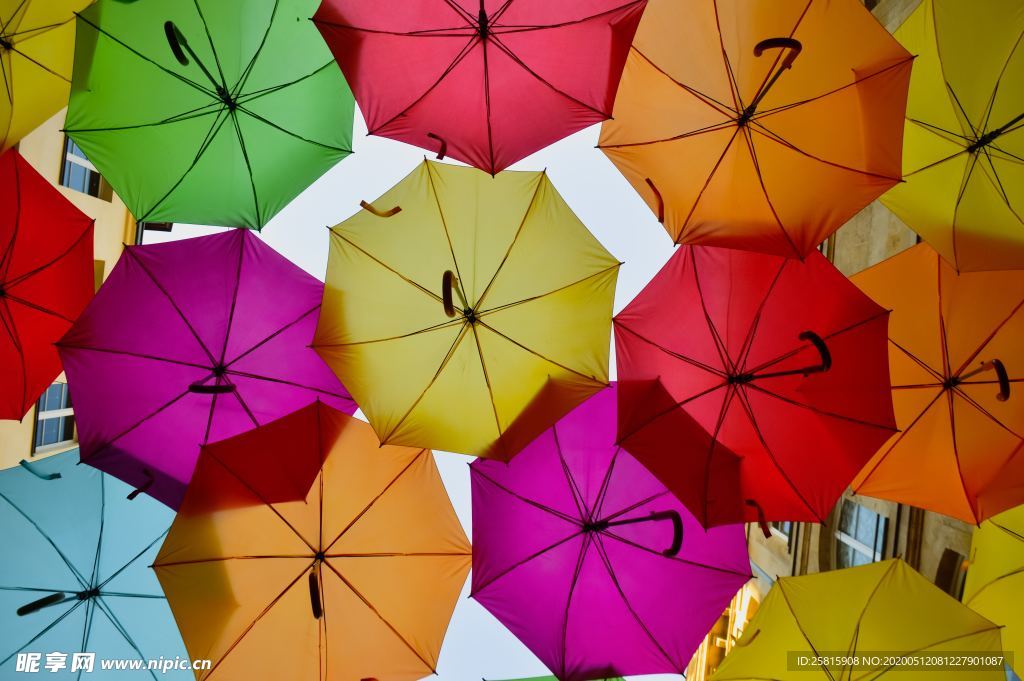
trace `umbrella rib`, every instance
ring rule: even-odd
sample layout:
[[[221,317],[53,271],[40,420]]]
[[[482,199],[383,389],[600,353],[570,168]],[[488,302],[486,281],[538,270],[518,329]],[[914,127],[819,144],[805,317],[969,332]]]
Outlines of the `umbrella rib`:
[[[97,541],[93,564],[88,584],[92,586],[96,584],[98,577],[98,572],[103,542],[103,534],[105,522],[106,498],[106,488],[104,475],[99,475],[100,497],[99,526],[97,534]]]
[[[553,423],[551,427],[552,436],[562,469],[571,495],[580,517],[581,518],[591,519],[590,511],[585,508],[586,505],[581,493],[572,476],[564,456],[559,438],[557,432],[557,423]]]
[[[671,494],[668,489],[664,489],[660,492],[654,493],[615,512],[604,516],[599,516],[602,520],[611,521],[620,517],[655,500]],[[604,530],[604,532],[610,532],[610,530]],[[621,447],[617,451],[621,451]]]
[[[555,366],[576,376],[603,386],[607,386],[607,381],[602,381],[595,377],[583,373],[558,362],[532,349],[497,330],[482,320],[478,318],[478,324],[523,350]]]
[[[227,370],[227,374],[249,379],[269,382],[286,385],[342,399],[351,400],[351,397],[345,394],[333,392],[324,389],[306,385],[284,379],[260,375],[234,370]]]
[[[944,380],[943,375],[918,358],[908,350],[891,338],[888,338],[888,342],[927,372],[936,380],[936,384],[918,384],[922,387],[930,387],[931,385],[940,386]],[[899,386],[893,386],[894,388]]]
[[[1020,567],[1000,575],[982,586],[963,603],[971,608],[970,603],[972,602],[986,590],[1002,582],[1024,574],[1024,567]]]
[[[1007,208],[1019,223],[1024,223],[1024,220],[1011,203],[1005,188],[996,168],[990,151],[987,147],[983,147],[981,151],[985,156],[992,174],[990,176],[988,172],[983,173],[995,190],[998,192]]]
[[[286,129],[244,106],[239,104],[236,108],[252,118],[282,133],[300,141],[329,150],[348,154],[352,153],[352,149],[348,148],[334,146],[329,144],[308,138]],[[246,103],[254,100],[249,99]]]
[[[0,283],[5,280],[9,272],[11,262],[13,259],[13,253],[20,228],[22,208],[21,203],[21,175],[16,157],[12,155],[12,165],[14,173],[15,200],[14,223],[10,240],[6,246],[3,253],[0,257]],[[2,65],[2,59],[0,59],[0,65]]]
[[[161,120],[147,123],[99,128],[64,128],[63,132],[71,134],[83,133],[116,132],[153,127],[193,120],[222,112],[215,107],[223,107],[220,102],[214,101],[181,113],[170,116]]]
[[[170,567],[216,563],[233,560],[256,560],[279,559],[308,559],[311,557],[307,554],[274,554],[270,555],[223,556],[216,557],[166,562],[156,562],[151,567],[155,569]]]
[[[655,145],[673,142],[694,137],[708,133],[719,132],[737,127],[734,120],[727,120],[722,122],[713,124],[689,131],[668,137],[650,140],[646,140],[637,142],[628,142],[612,144],[598,144],[597,147],[603,150],[610,150]]]
[[[538,295],[504,304],[488,309],[476,312],[478,318],[523,304],[533,302],[547,296],[552,295],[606,274],[612,270],[616,270],[620,267],[622,263],[616,262],[615,264],[572,282]],[[482,296],[476,305],[479,307],[482,301]]]
[[[954,207],[953,216],[951,223],[951,237],[955,267],[959,270],[959,262],[957,242],[957,225],[959,218],[959,210],[963,199],[978,161],[978,155],[976,154],[971,156],[964,174]]]
[[[63,621],[67,617],[81,606],[86,601],[80,601],[76,600],[72,606],[67,610],[48,624],[34,636],[18,648],[11,652],[7,657],[0,661],[0,665],[4,665],[12,659],[18,652],[22,651],[30,645],[41,638]]]
[[[170,528],[168,528],[161,533],[145,547],[123,565],[108,576],[95,587],[101,589],[121,574],[137,560],[148,552],[154,546],[168,535]],[[162,598],[164,596],[152,596]]]
[[[561,651],[560,660],[561,672],[560,676],[564,679],[567,675],[566,661],[568,642],[568,627],[572,601],[581,572],[586,560],[587,553],[590,546],[595,541],[590,533],[584,535],[566,598],[566,602],[561,627]]]
[[[701,499],[702,513],[703,520],[702,525],[706,528],[710,523],[710,497],[712,464],[716,449],[720,444],[718,439],[727,417],[734,397],[738,397],[741,389],[730,383],[726,390],[726,394],[713,431],[710,435],[708,450],[704,460],[703,491]]]
[[[368,553],[348,554],[344,553],[324,554],[328,558],[352,559],[359,558],[393,558],[416,557],[464,557],[470,555],[468,552],[384,552]]]
[[[507,457],[507,449],[502,438],[504,434],[494,399],[493,389],[475,324],[469,324],[472,333],[488,394],[494,418],[498,436],[496,442],[499,450],[503,450]]]
[[[583,529],[576,530],[576,532],[557,541],[516,562],[492,577],[481,584],[473,587],[470,596],[479,599],[479,594],[497,581],[510,573],[514,570],[522,566],[556,548],[576,538],[584,535]]]
[[[226,359],[226,352],[230,335],[232,330],[237,306],[238,295],[240,288],[242,269],[245,251],[245,242],[244,233],[240,230],[236,230],[238,234],[238,256],[235,271],[235,285],[233,289],[231,304],[222,346],[220,356],[220,364],[223,365]]]
[[[339,343],[315,343],[310,347],[319,348],[346,347],[379,343],[402,339],[466,323],[463,318],[457,318],[407,333],[383,338],[379,338],[363,341],[355,341]]]
[[[0,32],[4,32],[14,21],[14,20],[25,6],[29,0],[19,0],[11,15],[5,21],[4,19],[1,27],[0,25]]]
[[[309,73],[293,80],[287,82],[237,95],[236,100],[238,105],[246,104],[295,85],[318,75],[337,63],[333,59],[320,67]]]
[[[421,457],[428,456],[426,449],[421,449],[381,490],[378,494],[371,499],[362,510],[357,513],[329,544],[321,549],[325,554],[354,526],[372,509],[376,502],[388,493],[391,489],[403,476]]]
[[[228,370],[235,363],[254,352],[299,323],[307,317],[315,312],[321,307],[321,303],[317,302],[314,306],[300,315],[295,319],[282,326],[240,354],[236,356],[230,361],[225,363],[225,369]],[[242,374],[242,372],[233,371],[232,373],[237,373]]]
[[[616,447],[602,481],[595,500],[594,509],[585,517],[590,521],[600,518],[603,511],[604,503],[607,497],[607,493],[615,467],[617,463],[622,450],[621,446],[616,445]],[[603,518],[605,520],[611,520],[619,514],[613,514],[612,516]]]
[[[804,256],[797,247],[789,233],[786,229],[769,195],[764,179],[756,149],[753,140],[753,135],[751,131],[753,124],[743,127],[743,137],[749,151],[762,193],[779,229],[783,234],[794,255],[802,261]]]
[[[615,322],[616,327],[628,332],[643,342],[674,358],[722,378],[726,378],[727,372],[718,369],[699,361],[667,348],[644,336],[628,326],[625,322],[620,319],[616,319]]]
[[[457,259],[455,255],[452,239],[448,230],[446,220],[436,188],[430,164],[426,164],[426,171],[430,192],[433,196],[434,200],[449,249],[456,276],[464,289],[467,283],[463,280]],[[468,297],[468,291],[465,296]]]
[[[992,93],[990,97],[982,128],[982,130],[987,130],[991,116],[1002,80],[1010,63],[1024,39],[1024,29],[1019,34],[1011,49],[1008,52],[1005,60],[994,83]]]
[[[683,235],[687,228],[699,204],[725,157],[727,155],[740,131],[740,127],[737,127],[709,172],[701,188],[689,209],[685,218],[674,241],[677,246],[681,242]]]
[[[499,45],[497,38],[492,35],[490,41],[485,39],[481,39],[483,83],[485,110],[485,120],[487,132],[489,168],[488,169],[492,176],[495,174],[495,162],[492,125],[491,92],[488,53],[488,46],[489,42],[493,42],[496,46]]]
[[[158,408],[154,411],[146,415],[124,430],[109,440],[94,448],[90,454],[86,455],[84,453],[80,454],[80,460],[84,463],[100,458],[104,455],[104,451],[108,449],[113,443],[130,433],[147,421],[157,416],[164,411],[189,394],[188,389],[177,395],[168,402]],[[109,450],[105,454],[109,455]]]
[[[733,111],[739,113],[743,108],[739,92],[739,87],[737,82],[725,47],[718,5],[718,0],[712,0],[712,6],[714,13],[717,32],[719,40],[720,52],[725,70],[731,96],[733,99]]]
[[[348,244],[364,255],[372,260],[385,269],[391,272],[407,283],[430,297],[439,303],[443,302],[441,297],[402,274],[342,235],[339,231],[331,230],[332,235]]]
[[[205,34],[213,56],[220,80],[220,85],[227,90],[227,83],[218,54],[211,35],[209,29],[205,16],[201,9],[198,0],[193,0],[194,6],[203,26]],[[279,1],[275,0],[275,10]]]
[[[551,24],[497,24],[501,14],[513,3],[509,0],[491,16],[490,27],[494,29],[492,33],[502,35],[512,33],[518,33],[561,28],[569,26],[576,25],[618,13],[628,8],[642,4],[648,0],[631,0],[622,5],[610,8],[592,15],[586,16],[576,19],[567,20]]]
[[[783,52],[780,51],[776,53],[771,66],[766,72],[761,83],[757,88],[754,95],[750,101],[757,103],[771,87],[770,81],[783,56]],[[789,39],[793,37],[805,18],[814,0],[808,0],[806,5],[798,17],[792,29],[788,35]]]
[[[21,298],[7,294],[6,298],[12,302],[20,304],[22,306],[50,316],[54,317],[70,324],[74,324],[75,320],[64,315]]]
[[[817,649],[804,629],[803,624],[800,622],[785,590],[783,580],[777,580],[776,585],[789,612],[792,617],[793,622],[799,632],[811,649],[816,659],[822,658]],[[827,666],[818,662],[820,668],[830,681],[837,681]]]
[[[7,502],[21,517],[25,519],[52,548],[74,577],[84,591],[88,589],[85,578],[78,571],[57,545],[55,541],[23,510],[17,505],[6,495],[0,492],[0,498]]]
[[[92,626],[97,607],[95,602],[89,601],[85,607],[84,625],[81,642],[80,651],[85,652],[88,648],[88,644],[91,637]],[[75,681],[80,681],[82,671],[80,669]]]
[[[710,333],[721,363],[728,375],[735,372],[737,367],[730,356],[726,345],[714,324],[706,303],[697,263],[696,252],[693,248],[686,253],[689,257],[698,299],[708,329]]]
[[[499,482],[478,468],[471,469],[473,474],[478,475],[485,481],[490,483],[498,489],[520,501],[536,508],[570,524],[577,526],[581,525],[580,519],[574,518],[556,509],[522,495]]]
[[[467,10],[452,0],[444,0],[445,3],[452,9],[472,27],[476,24],[476,18],[469,14]]]
[[[14,99],[9,79],[7,69],[3,67],[4,61],[1,54],[0,56],[0,71],[2,71],[3,78],[8,101],[13,110]],[[11,121],[14,117],[12,109],[10,119],[7,125],[7,129],[5,132],[5,139],[10,129]],[[9,65],[13,72],[13,62]],[[6,60],[10,61],[9,56]]]
[[[969,404],[991,420],[1001,428],[1018,439],[1024,441],[1024,435],[1018,433],[1006,425],[992,414],[989,410],[985,409],[982,405],[969,395],[965,393],[958,386],[949,392],[957,394]]]
[[[975,138],[979,137],[978,132],[974,127],[966,111],[962,105],[951,84],[946,79],[945,84],[947,89],[960,113],[963,117],[964,121],[971,130],[971,136]],[[943,72],[943,76],[945,79],[944,68],[942,65],[942,61],[940,58],[939,62]]]
[[[970,138],[963,135],[943,128],[937,125],[926,122],[922,120],[908,117],[906,120],[948,141],[960,144],[972,142]],[[950,139],[951,137],[956,139]]]
[[[638,48],[634,44],[630,49],[637,54],[653,68],[674,84],[679,87],[685,90],[690,94],[717,112],[729,118],[728,124],[735,125],[735,110],[728,105],[711,96],[676,79],[669,74]],[[734,95],[731,88],[731,80],[730,83],[730,93]]]
[[[897,429],[891,426],[877,423],[870,421],[826,410],[798,400],[784,396],[751,383],[746,386],[760,393],[771,397],[800,408],[806,409],[816,414],[827,417],[845,421],[855,424],[892,432],[897,432]]]
[[[860,627],[870,605],[872,600],[878,592],[882,585],[891,574],[895,571],[898,561],[893,561],[879,579],[875,586],[865,600],[864,605],[854,625],[850,643],[847,649],[846,654],[850,656],[854,655],[857,649],[857,641],[859,637]]]
[[[6,283],[6,288],[8,291],[15,286],[57,263],[71,253],[85,238],[89,234],[94,223],[91,219],[88,226],[72,243],[68,248],[46,263],[37,267],[14,278]]]
[[[134,650],[140,660],[144,661],[147,659],[138,645],[113,611],[105,601],[102,596],[98,596],[91,600],[95,602],[95,606],[104,614],[129,646]],[[155,671],[151,669],[148,670],[154,680],[157,679]]]
[[[862,480],[862,484],[868,480],[888,456],[899,444],[902,440],[923,418],[933,405],[935,405],[946,391],[940,390],[912,421],[909,425],[898,434],[886,450],[880,455],[874,463],[864,467],[858,476]]]
[[[209,370],[208,366],[193,363],[123,350],[118,350],[70,344],[59,342],[56,345],[60,348],[96,352],[126,356],[166,363],[174,365],[195,368],[205,370]]]
[[[753,341],[762,318],[764,309],[786,267],[792,260],[784,258],[775,276],[768,287],[764,296],[756,311],[755,315],[747,335],[738,355],[736,364],[737,368],[744,366],[753,347]]]
[[[32,57],[26,54],[16,47],[12,47],[11,51],[41,69],[53,76],[69,84],[71,83],[70,79],[59,73]]]
[[[980,519],[978,515],[978,510],[971,501],[971,495],[968,489],[962,468],[956,429],[954,401],[952,391],[944,391],[946,398],[949,418],[950,430],[950,437],[952,445],[954,461],[964,500],[969,508],[975,524],[980,524]]]
[[[734,576],[741,577],[745,580],[752,578],[750,571],[742,572],[735,569],[689,560],[678,556],[665,556],[661,551],[647,547],[619,535],[610,529],[601,531],[601,535],[629,546],[666,559],[688,566]]]
[[[472,34],[472,28],[468,25],[444,28],[426,29],[405,32],[362,27],[323,19],[315,19],[314,24],[344,30],[348,30],[377,35],[385,35],[399,37],[427,38],[436,37],[446,38],[461,37],[469,38]]]
[[[1002,625],[994,625],[974,631],[971,631],[928,644],[914,650],[893,654],[887,654],[884,658],[897,658],[903,656],[908,656],[937,646],[944,645],[956,640],[991,631],[998,632],[1002,629]],[[865,674],[852,679],[851,681],[859,681],[875,673],[877,669],[873,670],[867,670]],[[894,667],[890,665],[881,674],[869,677],[873,680],[886,675],[886,671],[890,670]]]
[[[236,100],[241,96],[241,92],[247,83],[253,69],[268,39],[270,31],[273,27],[279,5],[279,1],[275,0],[267,25],[260,42],[246,66],[241,73],[233,89],[232,94]]]
[[[248,152],[240,126],[237,115],[235,111],[230,111],[228,114],[232,122],[241,151],[246,168],[254,204],[255,218],[255,227],[260,228],[263,223],[260,207],[253,171]]]
[[[13,315],[6,297],[0,299],[1,308],[0,319],[14,346],[19,356],[22,382],[22,390],[21,411],[27,411],[28,403],[28,391],[27,368],[24,350],[18,332]]]
[[[962,373],[967,367],[988,345],[1003,328],[1024,306],[1024,299],[1021,299],[1010,312],[993,330],[970,355],[957,370],[956,375]]]
[[[37,33],[41,34],[66,25],[74,20],[74,12],[68,18],[60,22],[24,29],[20,29],[7,34],[7,38],[12,38],[25,35],[31,33]],[[39,36],[31,36],[34,38]],[[24,40],[31,39],[31,38],[27,38]]]

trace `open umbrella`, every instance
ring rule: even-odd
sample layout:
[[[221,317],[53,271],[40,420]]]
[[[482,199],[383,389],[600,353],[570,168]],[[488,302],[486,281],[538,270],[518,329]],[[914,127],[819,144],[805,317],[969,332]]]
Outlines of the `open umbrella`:
[[[647,0],[564,0],[556,3],[533,0],[435,0],[413,3],[368,3],[362,0],[325,0],[314,18],[352,87],[371,134],[407,142],[465,162],[492,174],[572,133],[609,118],[626,55]]]
[[[409,681],[435,673],[442,640],[470,564],[470,547],[444,489],[430,451],[381,445],[368,424],[317,403],[273,423],[204,449],[184,502],[154,564],[192,657],[212,660],[211,670],[197,674],[197,679],[316,679]],[[297,501],[274,502],[277,484],[260,470],[270,464],[287,471],[289,461],[323,464],[307,494]],[[284,450],[278,446],[278,433],[290,433],[290,443]]]
[[[5,151],[56,113],[67,104],[71,81],[75,30],[74,13],[85,8],[92,0],[5,0],[0,6],[0,70],[4,88],[0,93],[0,151]]]
[[[506,681],[557,681],[557,677],[551,676],[546,676],[542,677],[535,677],[515,679],[510,679]],[[616,677],[612,678],[610,677],[603,679],[596,679],[593,681],[626,681],[621,677]]]
[[[975,611],[1003,627],[1002,636],[1004,648],[1013,654],[1013,666],[1019,670],[1024,670],[1024,623],[1024,614],[1020,606],[1021,593],[1024,588],[1024,506],[1019,506],[984,521],[972,535],[971,557],[962,598],[963,602]]]
[[[1003,669],[999,627],[942,592],[902,560],[892,559],[859,567],[795,577],[782,577],[775,583],[741,637],[711,679],[715,681],[751,681],[769,678],[781,681],[806,681],[850,679],[897,681],[926,678],[936,681],[1005,681],[1007,677]]]
[[[688,246],[681,248],[651,282],[615,319],[618,375],[623,387],[618,440],[674,492],[705,526],[744,521],[766,521],[785,520],[823,522],[855,474],[894,430],[886,350],[887,311],[865,296],[817,252],[804,261],[717,248]]]
[[[148,498],[133,504],[125,499],[130,487],[92,468],[77,465],[77,452],[71,451],[0,472],[0,534],[4,539],[4,557],[0,564],[0,677],[14,680],[24,675],[16,672],[18,654],[35,654],[41,674],[51,652],[65,655],[56,660],[65,665],[61,679],[71,672],[75,654],[93,653],[93,667],[90,673],[75,672],[75,678],[100,679],[152,679],[156,675],[144,666],[137,670],[102,671],[100,660],[134,661],[146,665],[147,661],[185,659],[185,649],[159,584],[149,567],[173,518],[173,512]],[[184,680],[193,678],[190,671],[169,668],[161,678]]]
[[[955,0],[923,0],[894,36],[917,57],[907,106],[903,167],[904,181],[882,197],[882,201],[959,271],[1024,269],[1024,94],[1024,54],[1020,37],[1024,28],[1024,8],[1013,0],[979,0],[968,4]]]
[[[857,493],[913,505],[974,523],[1024,502],[1024,396],[1019,388],[1024,376],[1024,273],[1012,271],[959,274],[927,244],[918,245],[852,277],[855,284],[880,304],[890,308],[889,360],[898,434],[894,435],[859,473],[852,486]]]
[[[611,310],[619,263],[596,240],[565,203],[543,172],[506,172],[494,178],[474,169],[426,162],[376,201],[332,230],[324,304],[314,346],[348,388],[383,442],[507,459],[574,406],[607,384]]]
[[[323,284],[281,256],[247,230],[232,230],[209,236],[161,244],[128,247],[99,292],[58,346],[74,401],[82,460],[134,485],[174,508],[180,503],[202,444],[229,437],[270,421],[319,399],[350,413],[356,409],[347,392],[309,346],[319,312]]]
[[[41,176],[13,149],[0,155],[0,419],[21,419],[40,395],[60,374],[61,364],[54,344],[66,332],[92,296],[94,288],[93,257],[93,221],[77,209]]]
[[[693,653],[736,592],[751,576],[741,525],[704,530],[683,505],[632,456],[615,444],[616,389],[611,386],[589,399],[542,434],[509,463],[477,459],[471,466],[474,547],[471,595],[503,623],[562,681],[659,672],[683,674]]]
[[[67,132],[140,221],[168,221],[259,228],[327,170],[350,153],[354,101],[326,46],[307,20],[316,6],[315,0],[201,0],[193,2],[101,0],[79,14],[73,84],[66,124]]]
[[[631,49],[611,120],[603,124],[599,145],[647,203],[676,243],[707,244],[795,257],[804,257],[855,213],[899,181],[903,119],[912,58],[867,11],[860,0],[651,0]]]

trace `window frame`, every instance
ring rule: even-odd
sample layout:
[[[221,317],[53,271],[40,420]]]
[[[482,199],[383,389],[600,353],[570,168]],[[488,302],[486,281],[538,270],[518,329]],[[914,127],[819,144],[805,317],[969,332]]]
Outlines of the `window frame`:
[[[852,564],[840,566],[839,547],[840,543],[848,547],[855,553],[868,559],[868,564],[884,560],[888,538],[889,521],[888,517],[852,500],[843,498],[841,502],[833,536],[834,565],[838,568],[856,567]],[[843,530],[841,526],[843,508],[846,504],[851,504],[855,517],[861,508],[875,516],[875,526],[873,534],[873,545],[869,546]]]
[[[70,396],[66,382],[55,381],[44,392],[36,403],[31,445],[31,455],[33,456],[39,453],[47,453],[74,444],[77,440],[77,425],[74,420],[74,410],[70,400]],[[56,419],[65,419],[70,417],[72,419],[70,433],[64,433],[65,439],[50,443],[38,444],[39,436],[44,421]],[[62,390],[61,407],[57,409],[42,409],[40,403],[55,384],[63,386]]]

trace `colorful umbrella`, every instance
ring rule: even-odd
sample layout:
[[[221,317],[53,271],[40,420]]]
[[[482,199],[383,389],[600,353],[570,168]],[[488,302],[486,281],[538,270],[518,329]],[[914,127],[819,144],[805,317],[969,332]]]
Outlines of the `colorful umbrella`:
[[[866,293],[892,311],[889,333],[889,360],[898,433],[881,448],[858,475],[852,486],[857,493],[905,503],[952,516],[973,524],[1024,501],[1024,395],[1017,393],[1024,371],[1024,273],[1010,271],[959,275],[926,244],[916,246],[855,276],[852,280]]]
[[[894,431],[886,348],[887,312],[864,295],[817,252],[804,261],[708,247],[683,247],[615,320],[618,375],[624,388],[618,440],[674,492],[705,526],[744,521],[791,520],[823,522],[854,475]]]
[[[515,679],[510,679],[507,681],[557,681],[557,677],[551,676],[546,676],[542,677],[535,677]],[[614,677],[616,678],[597,679],[593,681],[626,681],[621,677]]]
[[[658,216],[675,243],[697,243],[802,258],[863,207],[899,181],[903,119],[912,58],[857,0],[696,0],[651,0],[629,54],[612,119],[603,125],[599,145]]]
[[[349,389],[383,442],[444,450],[507,460],[564,413],[607,384],[611,309],[619,263],[596,240],[564,202],[543,172],[507,172],[493,178],[473,169],[426,162],[378,200],[333,229],[324,304],[314,346]]]
[[[474,548],[471,595],[510,629],[561,681],[631,674],[683,673],[691,656],[735,593],[751,577],[742,526],[704,530],[671,493],[615,442],[616,389],[610,386],[582,404],[535,440],[510,463],[478,460],[471,465]]]
[[[973,658],[1002,658],[999,627],[948,596],[903,561],[892,559],[872,564],[823,573],[778,579],[740,639],[712,677],[712,681],[750,681],[769,678],[781,681],[803,681],[849,679],[900,681],[925,678],[936,681],[1007,681],[1001,662],[990,665]]]
[[[79,15],[74,75],[66,130],[140,221],[167,221],[259,228],[328,169],[351,153],[353,99],[327,48],[307,20],[316,6],[315,0],[204,0],[193,2],[126,2],[122,0],[101,0]]]
[[[174,508],[179,505],[195,464],[200,445],[235,435],[321,399],[350,413],[356,408],[344,388],[309,346],[318,317],[323,284],[282,257],[247,230],[233,230],[210,236],[154,245],[128,247],[101,290],[58,346],[73,396],[83,461],[134,485]]]
[[[626,56],[647,0],[577,0],[557,2],[490,0],[452,0],[411,3],[368,3],[362,0],[325,0],[314,18],[352,87],[371,134],[392,138],[438,152],[438,158],[450,156],[493,174],[576,131],[609,118]]]
[[[907,109],[903,166],[905,182],[893,188],[881,200],[959,271],[1024,269],[1024,56],[1019,40],[1024,28],[1024,8],[1013,0],[981,0],[969,3],[952,0],[924,0],[894,35],[917,56]]]
[[[470,547],[441,482],[431,451],[381,445],[367,424],[317,403],[274,423],[204,449],[184,502],[154,565],[192,657],[213,660],[211,671],[198,674],[197,679],[358,679],[413,680],[435,673],[442,639],[470,564]],[[322,462],[322,470],[303,499],[274,503],[275,483],[260,470],[267,463],[286,471],[291,461]],[[281,450],[274,429],[291,434],[290,445]]]
[[[66,332],[92,296],[94,288],[93,257],[93,221],[78,210],[29,165],[14,149],[0,155],[0,419],[21,419],[40,395],[60,375],[61,367],[54,343]]]
[[[185,658],[185,650],[161,588],[149,567],[174,515],[169,509],[151,500],[126,501],[128,486],[92,468],[77,465],[77,452],[71,451],[0,472],[0,536],[4,537],[5,555],[0,564],[0,676],[11,680],[32,675],[17,673],[18,654],[37,654],[38,671],[45,677],[51,652],[65,655],[54,660],[64,665],[62,678],[66,678],[79,653],[93,653],[93,669],[84,675],[78,670],[74,678],[109,680],[155,678],[153,671],[102,671],[100,660],[132,661],[147,664],[149,660]],[[181,681],[193,678],[189,671],[168,669],[159,677]]]
[[[1024,669],[1024,615],[1020,606],[1021,593],[1024,586],[1024,505],[1004,512],[982,523],[972,536],[971,560],[967,572],[962,601],[975,611],[1003,627],[1002,634],[1004,648],[1013,654],[1013,665],[1019,670]]]
[[[66,105],[70,89],[75,36],[74,13],[85,8],[92,0],[5,0],[0,6],[0,70],[2,74],[4,89],[0,99],[0,152],[7,150]]]

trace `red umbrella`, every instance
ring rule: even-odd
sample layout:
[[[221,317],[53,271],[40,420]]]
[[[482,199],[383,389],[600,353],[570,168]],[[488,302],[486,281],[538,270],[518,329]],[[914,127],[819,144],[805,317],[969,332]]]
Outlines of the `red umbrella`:
[[[622,391],[619,416],[619,441],[681,499],[706,527],[741,521],[791,520],[821,522],[856,473],[895,430],[887,358],[888,311],[871,301],[817,252],[804,261],[711,247],[681,247],[657,276],[615,319],[618,374]]]
[[[431,0],[427,2],[367,2],[363,0],[324,0],[314,18],[354,93],[371,134],[407,142],[465,162],[492,174],[576,131],[609,118],[624,63],[647,0],[515,0]]]
[[[0,419],[21,419],[41,394],[60,375],[61,367],[54,343],[62,337],[91,298],[94,288],[93,251],[93,221],[75,207],[30,166],[14,149],[0,155]]]

